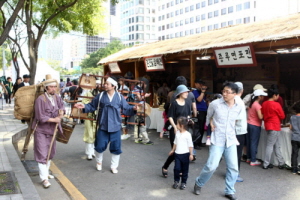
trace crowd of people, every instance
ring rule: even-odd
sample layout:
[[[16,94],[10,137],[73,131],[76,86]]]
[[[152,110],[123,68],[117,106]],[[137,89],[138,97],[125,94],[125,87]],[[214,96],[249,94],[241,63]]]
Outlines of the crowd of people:
[[[290,128],[292,132],[292,165],[288,166],[283,159],[278,138],[281,130],[281,121],[286,117],[282,107],[278,87],[273,84],[268,90],[258,83],[253,87],[253,91],[242,99],[244,89],[242,82],[224,82],[221,93],[208,96],[206,83],[200,79],[195,80],[195,89],[191,92],[187,85],[187,80],[182,76],[177,77],[171,91],[164,83],[160,96],[164,101],[164,118],[165,126],[159,137],[163,137],[163,132],[168,131],[171,148],[168,157],[162,166],[161,171],[163,177],[167,178],[169,165],[175,160],[173,188],[185,189],[188,177],[189,163],[196,160],[196,149],[200,150],[204,146],[209,146],[209,153],[207,161],[196,180],[194,187],[194,194],[199,195],[203,186],[208,182],[217,168],[223,156],[226,163],[225,197],[229,199],[236,199],[235,182],[243,182],[240,162],[244,161],[253,166],[262,165],[262,169],[274,168],[271,162],[271,155],[274,151],[277,160],[279,169],[291,169],[293,174],[298,174],[298,151],[300,147],[300,103],[298,102],[292,107],[295,113],[290,119]],[[66,103],[70,100],[75,100],[77,95],[85,96],[80,103],[75,103],[74,107],[89,115],[90,120],[85,120],[83,139],[88,160],[96,159],[96,170],[102,170],[103,153],[109,145],[111,156],[111,172],[117,174],[121,151],[121,140],[128,137],[128,125],[125,118],[136,115],[140,105],[144,105],[146,99],[152,95],[146,90],[150,83],[144,78],[132,85],[127,85],[120,79],[110,76],[102,86],[99,81],[95,90],[81,90],[76,80],[57,83],[48,79],[45,95],[36,100],[36,108],[33,129],[38,122],[39,126],[35,134],[35,157],[39,165],[41,178],[45,189],[51,185],[48,179],[50,162],[55,153],[55,146],[51,153],[49,162],[47,158],[47,149],[51,141],[55,124],[59,124],[62,117],[58,110],[65,110]],[[136,117],[133,132],[135,143],[150,145],[154,144],[149,138],[146,129],[146,122],[142,121],[142,118]],[[267,142],[265,155],[263,163],[256,158],[262,124],[267,132]],[[188,131],[188,125],[197,123],[197,134]],[[60,86],[60,97],[53,91]],[[49,106],[55,109],[50,113],[46,111]],[[202,138],[206,129],[207,137]],[[195,123],[191,118],[198,118]],[[48,132],[42,131],[47,127]],[[7,84],[10,88],[15,86]],[[28,82],[24,80],[24,86]]]

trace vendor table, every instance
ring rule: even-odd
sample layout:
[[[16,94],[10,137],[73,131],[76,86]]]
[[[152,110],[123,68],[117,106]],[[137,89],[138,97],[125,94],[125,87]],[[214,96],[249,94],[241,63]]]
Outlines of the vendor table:
[[[164,120],[162,115],[163,111],[158,108],[151,108],[151,113],[149,117],[150,117],[151,123],[149,127],[149,129],[155,129],[158,131],[156,132],[161,132],[164,126]]]
[[[291,166],[291,154],[292,150],[291,143],[291,136],[292,132],[291,131],[288,127],[283,127],[285,128],[281,128],[281,132],[279,136],[279,140],[281,149],[282,155],[286,164],[290,166]],[[267,138],[267,132],[262,126],[261,132],[260,139],[258,147],[257,156],[258,159],[264,160],[266,150]],[[278,165],[278,163],[277,159],[274,159],[274,152],[273,152],[270,163],[275,164],[273,165]],[[298,159],[298,164],[300,160],[300,159]]]

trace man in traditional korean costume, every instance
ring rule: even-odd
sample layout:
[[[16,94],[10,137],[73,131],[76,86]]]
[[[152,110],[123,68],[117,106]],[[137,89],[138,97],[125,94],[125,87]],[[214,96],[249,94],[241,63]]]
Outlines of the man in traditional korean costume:
[[[51,143],[56,127],[58,127],[58,131],[62,134],[62,129],[60,123],[63,116],[64,109],[64,105],[62,99],[56,94],[57,88],[57,82],[55,79],[51,79],[47,74],[48,79],[42,83],[45,87],[45,93],[41,95],[36,99],[34,107],[35,111],[35,115],[34,120],[32,125],[32,129],[35,129],[34,138],[34,158],[38,163],[39,171],[39,175],[42,181],[44,188],[48,188],[51,184],[48,180],[49,178],[53,178],[53,176],[49,175],[49,171],[51,160],[54,156],[56,152],[56,141],[54,138],[52,148],[50,149]],[[52,152],[50,154],[49,160],[47,163],[48,151]],[[55,125],[58,124],[58,126]]]
[[[136,106],[130,106],[126,101],[122,95],[117,92],[118,84],[116,78],[109,77],[106,81],[104,86],[106,91],[100,93],[93,99],[91,103],[86,104],[78,103],[74,105],[77,108],[83,109],[83,112],[88,113],[94,112],[95,110],[99,109],[99,127],[97,131],[95,142],[96,157],[97,163],[96,167],[98,171],[102,170],[103,153],[106,149],[110,142],[110,146],[109,148],[112,155],[111,162],[111,173],[118,173],[117,166],[118,168],[120,155],[122,153],[121,148],[121,110],[124,115],[131,116],[135,114]]]

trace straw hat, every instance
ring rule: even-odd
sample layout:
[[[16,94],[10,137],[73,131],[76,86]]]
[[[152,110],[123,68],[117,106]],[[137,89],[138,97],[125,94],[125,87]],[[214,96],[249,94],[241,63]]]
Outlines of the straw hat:
[[[151,112],[151,108],[149,104],[147,103],[145,103],[145,114],[148,116],[150,116]],[[144,106],[138,106],[137,111],[138,112],[144,112],[143,107]]]
[[[45,86],[43,87],[50,86],[57,86],[58,84],[56,79],[52,79],[52,78],[51,74],[47,74],[46,76],[46,80],[41,83]]]

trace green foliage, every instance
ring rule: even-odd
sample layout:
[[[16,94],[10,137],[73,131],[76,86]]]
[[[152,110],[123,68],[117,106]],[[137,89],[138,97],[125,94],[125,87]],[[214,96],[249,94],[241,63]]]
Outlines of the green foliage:
[[[6,67],[10,66],[12,59],[11,53],[9,49],[5,49],[5,55],[6,63]],[[0,47],[0,69],[4,68],[3,67],[3,47]]]
[[[105,48],[102,48],[98,49],[98,51],[91,53],[88,58],[84,59],[81,64],[81,66],[84,72],[86,69],[97,68],[98,68],[97,64],[101,59],[106,57],[119,51],[125,48],[125,46],[118,40],[113,40],[112,42],[108,44]]]

